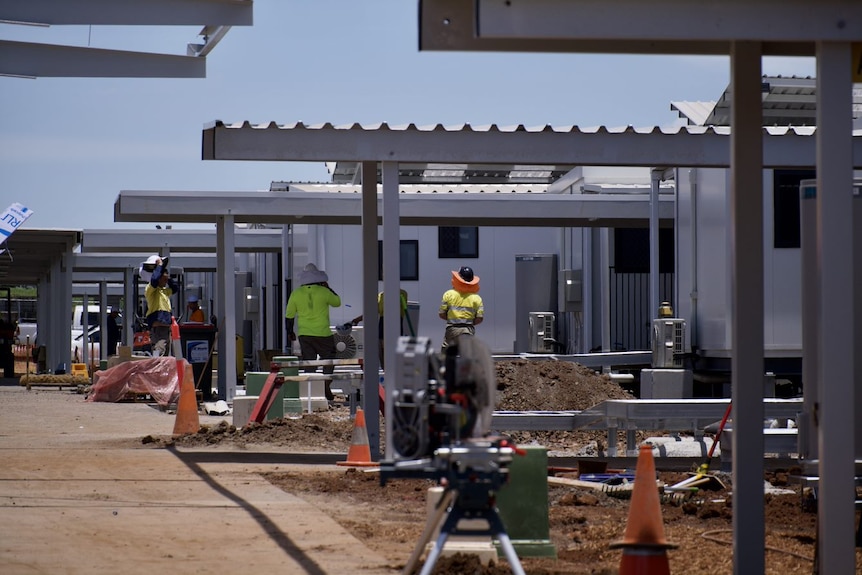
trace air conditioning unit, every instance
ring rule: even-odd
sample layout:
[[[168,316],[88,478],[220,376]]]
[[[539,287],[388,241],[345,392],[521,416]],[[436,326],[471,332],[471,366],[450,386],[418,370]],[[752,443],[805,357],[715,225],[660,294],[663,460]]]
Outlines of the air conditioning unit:
[[[683,368],[683,355],[685,350],[685,320],[676,318],[661,318],[653,320],[652,363],[652,368]]]
[[[363,330],[362,326],[354,326],[349,331],[338,329],[333,328],[336,348],[336,359],[364,359],[364,345]]]
[[[529,353],[554,353],[555,336],[555,316],[554,312],[529,312]]]

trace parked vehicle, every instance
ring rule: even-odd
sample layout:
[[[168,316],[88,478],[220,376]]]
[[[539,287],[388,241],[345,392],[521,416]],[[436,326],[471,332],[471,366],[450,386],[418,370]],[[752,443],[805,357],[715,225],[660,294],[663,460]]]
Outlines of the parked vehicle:
[[[15,337],[16,344],[23,345],[28,343],[28,335],[30,345],[35,344],[37,333],[37,322],[22,321],[18,323],[18,331]]]
[[[87,344],[88,363],[92,366],[98,365],[100,358],[100,327],[94,327],[88,331]],[[72,359],[73,363],[83,363],[83,348],[85,344],[83,330],[75,337],[73,333],[72,346]]]

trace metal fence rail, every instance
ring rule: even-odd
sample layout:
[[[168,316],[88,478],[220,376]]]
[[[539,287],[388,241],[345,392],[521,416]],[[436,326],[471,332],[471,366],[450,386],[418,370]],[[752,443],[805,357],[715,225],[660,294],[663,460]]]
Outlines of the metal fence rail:
[[[494,411],[492,419],[492,428],[496,431],[517,431],[606,430],[608,434],[608,456],[617,457],[617,432],[626,431],[626,446],[629,452],[636,453],[635,431],[689,432],[698,437],[703,435],[704,427],[720,421],[731,399],[718,399],[617,400],[607,400],[587,410],[575,411]],[[764,398],[764,416],[768,419],[796,419],[802,408],[803,398],[784,399]]]

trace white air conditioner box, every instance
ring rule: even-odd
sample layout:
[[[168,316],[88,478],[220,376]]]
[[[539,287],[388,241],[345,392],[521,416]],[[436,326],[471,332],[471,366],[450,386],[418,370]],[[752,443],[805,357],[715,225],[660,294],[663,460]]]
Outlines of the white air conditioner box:
[[[336,347],[336,359],[364,359],[364,349],[363,326],[353,326],[350,331],[345,333],[345,330],[337,330],[333,328]]]
[[[554,312],[529,312],[529,353],[553,353],[555,341],[555,316]]]
[[[677,318],[662,318],[653,320],[652,357],[652,368],[681,368],[683,364],[682,354],[684,353],[685,339],[685,320]]]

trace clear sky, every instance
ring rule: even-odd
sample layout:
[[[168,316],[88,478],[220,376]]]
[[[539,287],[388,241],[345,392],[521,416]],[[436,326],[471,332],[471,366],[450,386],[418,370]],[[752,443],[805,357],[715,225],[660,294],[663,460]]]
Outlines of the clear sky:
[[[680,123],[669,102],[717,100],[730,79],[728,57],[419,52],[417,3],[404,0],[256,0],[253,27],[233,27],[208,57],[206,79],[0,78],[0,211],[16,200],[35,211],[26,228],[85,228],[144,227],[113,223],[113,206],[120,190],[237,191],[267,190],[271,181],[328,181],[329,175],[324,164],[218,161],[201,161],[201,130],[210,121],[240,122],[404,124],[566,126],[668,126]],[[102,27],[66,26],[46,28],[0,25],[0,39],[185,55],[186,43],[197,41],[198,27]],[[814,76],[814,59],[766,58],[763,67],[764,74]]]

